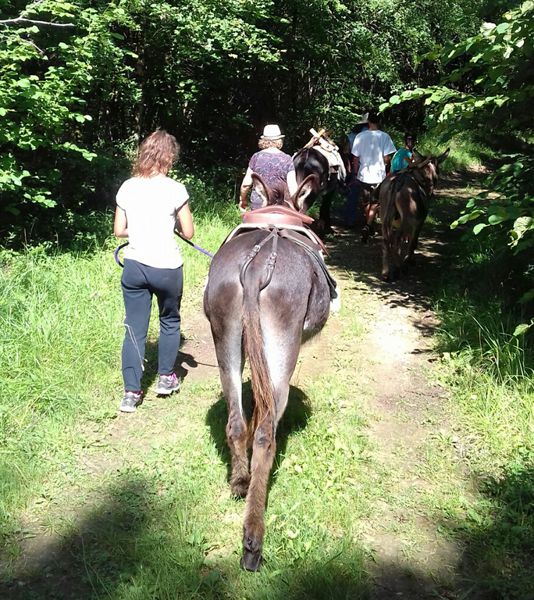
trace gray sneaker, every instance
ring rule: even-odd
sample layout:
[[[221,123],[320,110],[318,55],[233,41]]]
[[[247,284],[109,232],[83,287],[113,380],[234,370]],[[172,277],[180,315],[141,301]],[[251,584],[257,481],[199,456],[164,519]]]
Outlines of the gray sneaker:
[[[160,395],[169,395],[176,391],[178,391],[180,387],[180,381],[174,372],[173,374],[167,375],[160,375],[156,388],[156,393]]]
[[[128,413],[135,412],[136,408],[142,401],[142,392],[126,391],[121,402],[119,411],[124,412]]]

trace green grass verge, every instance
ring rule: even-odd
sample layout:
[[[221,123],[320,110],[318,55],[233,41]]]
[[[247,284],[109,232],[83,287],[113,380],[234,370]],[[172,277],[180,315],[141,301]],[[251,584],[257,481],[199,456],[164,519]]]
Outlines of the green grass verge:
[[[72,462],[69,450],[76,434],[71,425],[88,417],[109,416],[108,398],[116,396],[120,386],[120,350],[123,334],[123,309],[120,288],[120,270],[114,262],[112,251],[117,241],[109,236],[103,241],[103,232],[112,230],[112,214],[89,215],[88,221],[93,227],[93,233],[76,236],[68,249],[48,242],[21,252],[4,250],[0,254],[0,436],[0,536],[7,536],[21,529],[14,514],[32,495],[49,471]],[[208,210],[208,190],[196,179],[188,182],[197,232],[194,242],[214,252],[227,234],[231,223],[239,221],[236,207],[222,196],[218,210]],[[209,266],[208,258],[181,242],[184,256],[186,291],[200,288]]]
[[[442,357],[440,366],[441,380],[451,391],[453,415],[461,436],[454,441],[480,498],[461,518],[446,515],[444,529],[467,543],[463,569],[468,585],[482,597],[495,598],[527,598],[534,585],[534,572],[531,561],[534,551],[534,375],[533,349],[524,337],[514,335],[515,326],[523,319],[518,305],[510,305],[509,290],[513,289],[512,266],[503,264],[492,252],[491,240],[480,240],[456,231],[454,242],[450,241],[446,260],[451,268],[435,277],[431,285],[435,300],[435,307],[441,322],[437,338],[437,347]]]

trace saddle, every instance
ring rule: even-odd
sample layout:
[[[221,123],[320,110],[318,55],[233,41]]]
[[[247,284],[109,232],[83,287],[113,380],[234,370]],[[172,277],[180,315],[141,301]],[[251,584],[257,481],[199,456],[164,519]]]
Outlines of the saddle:
[[[292,226],[303,227],[312,223],[314,219],[305,214],[299,213],[289,208],[279,205],[272,205],[244,213],[242,218],[244,224],[255,225],[259,227],[263,226],[274,225],[278,227]]]
[[[256,229],[262,229],[282,231],[286,232],[291,231],[296,233],[307,240],[308,244],[324,254],[329,254],[323,242],[308,226],[315,221],[312,217],[281,205],[271,205],[265,207],[244,213],[242,216],[243,223],[235,227],[223,242],[226,243],[239,234]]]
[[[340,154],[338,146],[325,135],[325,130],[321,128],[319,132],[312,128],[310,132],[313,136],[310,140],[304,147],[305,148],[313,147],[323,155],[328,161],[330,174],[337,174],[339,180],[345,181],[347,175],[344,163]]]

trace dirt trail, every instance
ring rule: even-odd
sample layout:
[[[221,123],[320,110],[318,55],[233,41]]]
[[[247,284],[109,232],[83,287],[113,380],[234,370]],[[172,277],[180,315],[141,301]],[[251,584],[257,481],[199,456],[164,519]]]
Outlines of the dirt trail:
[[[357,233],[338,228],[329,244],[329,264],[342,292],[342,300],[350,310],[360,310],[366,323],[366,331],[362,343],[340,349],[350,353],[352,366],[358,374],[356,387],[365,391],[367,407],[372,419],[368,432],[374,449],[374,455],[385,471],[396,473],[389,483],[389,495],[398,501],[386,501],[378,508],[372,521],[365,525],[364,540],[375,556],[370,570],[375,582],[372,598],[385,600],[394,596],[415,599],[430,597],[438,590],[446,597],[454,585],[455,574],[463,549],[438,533],[437,525],[406,506],[424,496],[434,485],[425,475],[421,464],[429,443],[436,435],[442,437],[455,453],[456,437],[447,422],[447,392],[432,380],[432,366],[437,357],[433,352],[433,335],[439,324],[430,307],[424,284],[426,275],[440,268],[445,241],[451,234],[447,227],[425,224],[415,265],[396,285],[386,284],[379,279],[381,250],[378,236],[362,247]],[[322,334],[302,349],[292,383],[298,386],[299,381],[330,370],[340,348],[337,341],[343,327],[342,315],[332,316]],[[189,325],[195,334],[185,342],[183,352],[197,358],[194,366],[183,365],[192,379],[199,379],[216,373],[216,361],[207,322],[198,311]],[[469,176],[450,175],[442,180],[436,197],[447,198],[453,204],[435,210],[450,215],[452,206],[469,195],[478,182],[479,173],[474,172]],[[467,481],[460,484],[469,495]],[[426,575],[418,577],[417,571]],[[450,216],[443,222],[450,223]]]
[[[444,232],[428,225],[423,231],[421,248],[416,265],[398,284],[391,286],[380,281],[380,239],[372,239],[368,245],[362,246],[356,233],[338,228],[330,244],[329,264],[341,288],[345,310],[360,311],[365,330],[362,342],[355,345],[349,343],[341,350],[349,355],[351,367],[358,372],[357,387],[364,391],[370,419],[369,434],[376,459],[385,472],[394,473],[388,481],[388,497],[376,510],[372,521],[363,524],[362,539],[375,556],[370,571],[376,582],[372,596],[377,599],[399,597],[418,599],[430,597],[437,587],[448,598],[446,591],[453,588],[454,574],[462,549],[438,534],[437,525],[422,517],[414,507],[414,499],[423,498],[432,484],[421,466],[428,441],[437,433],[454,445],[454,432],[448,428],[445,409],[447,393],[433,381],[432,368],[435,357],[432,351],[432,336],[438,324],[430,308],[424,286],[425,273],[439,268]],[[154,439],[155,433],[163,439],[179,435],[180,427],[168,432],[161,417],[166,412],[163,404],[161,409],[152,408],[145,420],[145,430],[135,432],[136,423],[120,417],[110,425],[103,448],[84,459],[83,471],[97,478],[117,468],[117,460],[124,460],[134,445],[137,452]],[[181,374],[186,382],[201,381],[218,377],[217,364],[208,323],[203,314],[198,294],[194,305],[184,303],[185,341],[181,350]],[[298,386],[299,381],[330,369],[340,350],[340,335],[343,330],[342,314],[331,317],[322,335],[303,348],[292,383]],[[48,552],[53,536],[39,535],[23,544],[25,566],[35,565]],[[438,195],[457,199],[465,195],[466,178],[450,176],[443,181]],[[117,454],[114,441],[131,437],[132,441]],[[431,584],[427,576],[419,578],[413,574],[418,570],[433,575]],[[27,529],[38,528],[38,523],[28,522]],[[418,544],[413,545],[414,530]],[[87,446],[92,443],[88,434]]]

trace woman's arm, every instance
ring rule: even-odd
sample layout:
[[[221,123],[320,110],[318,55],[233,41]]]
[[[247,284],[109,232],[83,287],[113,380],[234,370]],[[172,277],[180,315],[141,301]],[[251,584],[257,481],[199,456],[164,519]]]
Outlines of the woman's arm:
[[[181,235],[187,239],[191,239],[194,234],[194,228],[192,216],[189,206],[188,201],[177,211],[177,218]]]
[[[241,211],[246,211],[248,202],[248,194],[252,185],[252,168],[248,167],[240,187],[240,198],[239,207]]]
[[[117,206],[115,211],[114,228],[114,235],[119,238],[124,238],[128,237],[127,221],[126,212],[121,208]]]
[[[296,193],[298,185],[297,187],[296,173],[293,169],[287,173],[287,177],[286,178],[287,182],[288,190],[291,196],[292,196]]]

